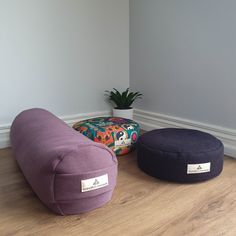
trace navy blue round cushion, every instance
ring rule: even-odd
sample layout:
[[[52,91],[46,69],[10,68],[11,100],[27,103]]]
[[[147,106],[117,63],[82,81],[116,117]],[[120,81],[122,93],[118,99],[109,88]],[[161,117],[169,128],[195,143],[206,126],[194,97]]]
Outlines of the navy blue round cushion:
[[[224,148],[222,142],[215,137],[207,133],[195,130],[187,129],[165,128],[167,129],[159,129],[147,132],[140,137],[137,144],[137,159],[139,168],[150,175],[164,180],[178,182],[185,182],[187,183],[203,181],[213,178],[221,173],[223,166]]]

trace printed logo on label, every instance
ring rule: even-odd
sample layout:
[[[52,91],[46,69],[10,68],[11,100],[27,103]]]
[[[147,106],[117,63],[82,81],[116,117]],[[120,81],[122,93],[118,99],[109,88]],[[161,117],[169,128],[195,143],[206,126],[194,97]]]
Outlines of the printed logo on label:
[[[187,167],[187,174],[196,174],[210,172],[211,164],[210,162],[206,163],[192,164],[188,164]]]
[[[90,191],[104,187],[109,185],[108,180],[108,174],[104,174],[106,175],[99,176],[97,177],[84,180],[81,180],[81,192],[85,192]]]
[[[125,139],[123,140],[119,140],[115,141],[115,147],[119,147],[132,145],[131,144],[131,139]]]

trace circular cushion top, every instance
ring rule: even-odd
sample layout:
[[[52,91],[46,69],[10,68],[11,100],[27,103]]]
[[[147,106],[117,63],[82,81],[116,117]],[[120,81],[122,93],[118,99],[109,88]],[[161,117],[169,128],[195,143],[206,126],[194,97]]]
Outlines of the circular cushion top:
[[[139,141],[144,145],[148,147],[153,149],[157,148],[160,150],[170,152],[182,152],[195,153],[208,152],[220,148],[222,145],[221,141],[216,138],[212,135],[207,133],[196,130],[187,129],[171,128],[167,128],[161,129],[151,131],[146,133],[141,136]]]
[[[78,122],[73,125],[73,128],[86,136],[92,140],[96,142],[102,143],[106,145],[114,151],[116,155],[122,155],[127,153],[133,150],[134,148],[140,132],[140,128],[139,124],[132,120],[118,117],[98,117]]]
[[[224,148],[222,142],[210,134],[195,130],[190,129],[168,128],[163,129],[159,129],[147,132],[139,138],[137,146],[137,159],[140,169],[152,176],[162,179],[175,182],[196,182],[210,179],[220,174],[222,170],[223,166]]]

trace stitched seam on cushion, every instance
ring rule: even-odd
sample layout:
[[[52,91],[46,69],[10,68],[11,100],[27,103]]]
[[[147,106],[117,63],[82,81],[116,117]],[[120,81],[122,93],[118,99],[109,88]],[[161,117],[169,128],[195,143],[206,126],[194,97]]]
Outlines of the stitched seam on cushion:
[[[104,194],[111,192],[115,191],[114,190],[114,188],[110,189],[109,190],[104,192],[97,195],[88,197],[88,196],[76,199],[64,200],[66,201],[62,200],[58,200],[59,203],[65,203],[73,201],[77,201],[83,199],[87,199],[97,197]]]
[[[90,171],[84,173],[80,173],[74,172],[73,174],[73,172],[68,174],[64,173],[55,173],[58,175],[64,175],[66,176],[75,175],[79,176],[84,175],[88,175],[98,172],[102,172],[110,169],[114,167],[115,168],[117,166],[116,163],[114,164],[109,166],[105,168],[96,170]]]
[[[95,142],[95,146],[98,147],[99,147],[109,152],[112,156],[112,158],[113,162],[117,163],[117,161],[116,157],[114,153],[111,149],[107,147],[102,145],[97,145],[99,144]],[[94,146],[94,143],[93,144]]]
[[[150,147],[144,144],[140,141],[139,141],[141,145],[150,150],[156,152],[154,151],[159,151],[169,153],[178,153],[189,154],[193,154],[193,152],[189,152],[175,151],[168,151],[160,149],[157,149],[157,150]],[[224,147],[223,144],[220,144],[219,147],[218,147],[214,149],[203,152],[194,152],[194,154],[202,154],[211,152],[219,150],[221,147]]]
[[[112,156],[112,160],[116,163],[117,163],[117,160],[112,150],[111,150],[105,146],[105,147],[98,145],[96,145],[100,143],[93,142],[92,144],[80,145],[78,146],[84,147],[95,146],[103,149],[109,152]],[[74,152],[74,150],[70,151],[69,151],[64,154],[55,166],[53,170],[54,171],[56,171],[57,168],[60,163],[64,160],[65,156],[67,156],[69,154]]]
[[[56,170],[58,166],[65,157],[67,155],[69,155],[67,154],[73,152],[71,151],[68,152],[61,157],[61,158],[55,166],[53,170],[54,171],[53,182],[53,201],[55,204],[57,208],[63,216],[64,215],[65,215],[62,210],[59,206],[59,205],[55,199],[55,182]]]
[[[83,145],[78,145],[83,147],[90,146],[95,146],[99,148],[103,148],[101,149],[108,151],[112,156],[112,158],[113,162],[117,163],[116,155],[114,153],[111,149],[105,146],[103,146],[103,144],[92,141],[94,143]]]
[[[72,153],[75,151],[73,150],[74,151],[69,151],[63,155],[56,165],[55,166],[53,170],[54,171],[53,182],[53,201],[56,205],[57,209],[61,212],[62,215],[65,215],[62,210],[59,206],[59,205],[55,199],[55,176],[57,175],[56,170],[59,164],[64,160],[65,156],[66,156],[70,153]],[[95,145],[95,146],[103,148],[103,149],[108,151],[112,156],[112,160],[117,164],[117,161],[115,161],[116,159],[113,155],[112,151],[109,149],[105,147],[103,147],[99,145]],[[84,145],[79,145],[84,147],[89,146],[93,146],[94,144],[93,142],[92,144]]]
[[[96,171],[87,172],[86,174],[89,174],[100,171],[104,171],[111,168],[115,167],[117,166],[114,165],[110,166],[106,168]],[[107,193],[114,190],[115,186],[114,187],[107,186],[110,188],[108,190],[104,192],[99,194],[100,195],[95,195],[97,196]],[[94,196],[89,196],[91,197],[85,196],[86,197],[82,197],[71,201],[75,201],[80,199],[89,198],[96,197]],[[54,202],[58,202],[62,203],[63,202],[67,202],[65,199],[65,201],[61,200],[55,200],[55,194],[54,197]],[[57,176],[64,175],[75,175],[73,174],[56,174]],[[115,181],[115,185],[116,185],[116,179],[117,175],[116,173]],[[70,201],[72,200],[68,200],[68,203]],[[60,160],[59,162],[61,162]]]
[[[65,215],[57,202],[56,200],[55,202],[55,182],[56,172],[53,177],[53,201],[56,206],[56,207],[62,215]]]

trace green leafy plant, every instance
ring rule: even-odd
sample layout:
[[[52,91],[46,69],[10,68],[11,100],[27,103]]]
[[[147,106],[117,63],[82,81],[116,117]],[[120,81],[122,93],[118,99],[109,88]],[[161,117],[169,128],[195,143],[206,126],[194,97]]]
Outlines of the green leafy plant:
[[[106,90],[105,93],[105,95],[107,95],[109,100],[113,103],[114,103],[116,107],[114,108],[119,109],[129,109],[133,108],[131,106],[136,99],[141,98],[142,98],[143,95],[139,92],[131,92],[129,88],[128,88],[123,92],[119,92],[117,89],[113,88],[113,90],[109,91]]]

